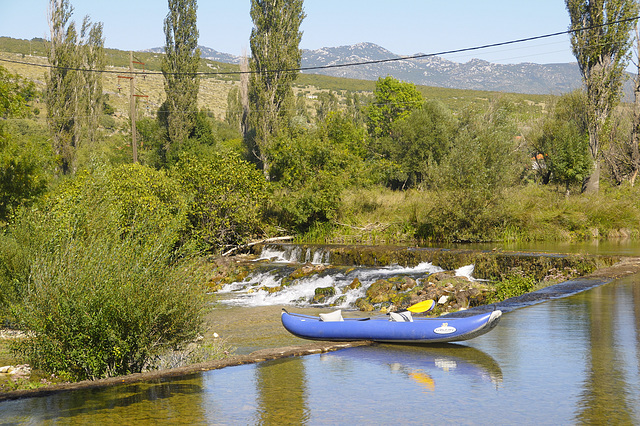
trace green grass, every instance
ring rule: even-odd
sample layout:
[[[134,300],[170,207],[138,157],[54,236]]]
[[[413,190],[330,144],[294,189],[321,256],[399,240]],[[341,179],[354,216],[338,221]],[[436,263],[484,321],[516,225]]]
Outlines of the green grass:
[[[582,241],[597,238],[640,238],[640,211],[636,206],[640,205],[640,191],[631,187],[605,188],[598,194],[577,194],[567,197],[552,187],[531,185],[514,187],[508,190],[499,201],[489,206],[479,219],[491,225],[480,229],[474,236],[476,241],[522,242],[527,241]],[[332,228],[323,227],[320,233],[317,227],[304,236],[307,242],[319,236],[319,241],[339,243],[414,243],[419,225],[435,217],[445,204],[451,202],[436,192],[414,190],[403,192],[378,187],[363,189],[351,189],[343,193],[339,216]]]

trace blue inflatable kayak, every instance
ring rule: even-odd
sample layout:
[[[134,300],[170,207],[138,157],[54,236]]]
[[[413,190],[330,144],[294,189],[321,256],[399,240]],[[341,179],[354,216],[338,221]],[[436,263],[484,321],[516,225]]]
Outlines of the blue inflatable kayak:
[[[298,337],[313,340],[336,341],[370,340],[380,342],[407,342],[438,343],[468,340],[484,334],[490,331],[497,325],[502,314],[501,310],[460,318],[437,317],[433,318],[412,318],[410,313],[395,314],[369,318],[342,318],[340,310],[329,314],[321,314],[320,317],[300,314],[289,313],[283,310],[281,317],[283,326],[291,333]]]

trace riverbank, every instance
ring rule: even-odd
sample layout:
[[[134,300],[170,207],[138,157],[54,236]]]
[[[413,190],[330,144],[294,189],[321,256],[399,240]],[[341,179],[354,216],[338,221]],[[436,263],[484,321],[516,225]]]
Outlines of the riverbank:
[[[207,319],[210,329],[205,338],[211,340],[213,333],[228,338],[231,346],[238,346],[238,354],[220,360],[165,370],[141,373],[101,380],[59,384],[32,389],[11,391],[0,394],[0,401],[43,396],[80,389],[90,389],[129,383],[158,380],[233,366],[261,362],[266,360],[323,353],[356,346],[371,345],[371,342],[315,342],[309,343],[290,335],[280,326],[279,307],[252,308],[252,315],[238,314],[243,308],[226,308],[214,309]],[[640,257],[626,257],[612,266],[601,268],[587,275],[501,302],[495,305],[505,312],[547,300],[568,296],[628,276],[640,273]],[[493,309],[494,305],[473,308],[464,312],[469,314],[488,309]]]
[[[246,355],[235,355],[224,359],[211,362],[195,364],[172,369],[133,374],[124,376],[95,380],[88,380],[72,383],[64,383],[36,389],[20,390],[0,393],[0,401],[46,396],[56,393],[83,389],[85,390],[124,384],[165,379],[171,377],[176,377],[234,366],[249,364],[295,356],[301,356],[325,353],[347,348],[372,345],[374,342],[362,341],[356,342],[318,342],[297,346],[291,346],[280,348],[269,348],[256,351]]]

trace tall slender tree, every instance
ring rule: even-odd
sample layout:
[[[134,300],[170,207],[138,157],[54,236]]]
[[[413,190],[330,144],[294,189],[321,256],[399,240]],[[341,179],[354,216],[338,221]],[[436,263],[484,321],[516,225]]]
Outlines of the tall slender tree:
[[[165,48],[165,55],[162,63],[165,91],[167,99],[161,109],[166,119],[167,133],[168,137],[167,150],[173,145],[180,146],[190,135],[194,128],[197,111],[197,100],[199,88],[199,79],[197,74],[200,58],[200,51],[198,47],[197,10],[197,0],[168,0],[169,11],[164,22],[164,30],[166,39]]]
[[[631,165],[631,175],[629,179],[632,186],[633,186],[640,170],[640,32],[638,28],[638,23],[636,23],[635,33],[636,45],[636,58],[635,62],[636,69],[636,73],[634,77],[634,103],[632,124],[632,134],[630,143],[628,149],[630,152],[629,158]]]
[[[300,26],[305,16],[303,9],[303,0],[252,0],[250,13],[253,23],[250,40],[251,54],[250,66],[251,74],[249,86],[250,122],[253,129],[252,151],[262,165],[265,176],[269,180],[270,158],[269,153],[275,139],[296,106],[292,86],[297,77],[302,55],[299,46],[302,35]]]
[[[106,64],[104,47],[103,28],[103,24],[100,22],[92,24],[88,16],[85,16],[80,34],[80,49],[82,66],[86,71],[82,73],[81,78],[82,87],[85,95],[80,98],[80,109],[84,118],[86,133],[87,137],[90,142],[96,142],[98,124],[100,116],[102,115],[104,102],[101,70],[104,70]]]
[[[248,53],[244,49],[240,64],[240,69],[241,73],[240,78],[240,90],[239,97],[242,108],[241,127],[241,133],[244,139],[246,138],[249,128],[249,60]]]
[[[629,59],[631,38],[631,31],[635,23],[632,19],[638,15],[638,0],[564,0],[570,16],[572,33],[571,40],[573,52],[576,58],[582,75],[587,95],[587,104],[589,147],[593,163],[593,171],[583,184],[583,192],[597,192],[599,188],[600,137],[611,112],[620,100],[624,74]]]
[[[51,38],[48,44],[48,58],[51,66],[47,81],[47,119],[55,150],[59,158],[61,172],[66,174],[75,171],[76,152],[83,138],[87,137],[91,143],[95,141],[98,120],[102,112],[103,99],[102,88],[102,76],[100,72],[105,66],[104,40],[102,36],[103,23],[92,23],[88,16],[85,17],[79,34],[72,19],[73,7],[68,0],[49,0],[49,21]]]
[[[244,138],[247,134],[248,130],[248,125],[249,101],[248,97],[249,77],[249,60],[247,55],[243,54],[240,61],[240,86],[232,88],[228,94],[227,101],[226,122],[230,125],[238,129]]]
[[[48,46],[48,56],[49,62],[52,66],[47,79],[47,94],[46,98],[47,110],[47,120],[52,137],[55,151],[60,160],[60,169],[62,173],[70,173],[74,170],[75,151],[79,140],[78,103],[79,74],[76,70],[80,65],[76,47],[78,38],[75,24],[71,19],[73,8],[68,0],[50,0],[49,11],[50,40]]]

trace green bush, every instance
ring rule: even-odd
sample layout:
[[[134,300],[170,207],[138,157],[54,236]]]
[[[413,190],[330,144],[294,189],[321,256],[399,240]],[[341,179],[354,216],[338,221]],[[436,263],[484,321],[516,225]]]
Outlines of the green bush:
[[[202,269],[186,255],[174,253],[176,238],[183,226],[179,215],[162,217],[153,214],[127,215],[129,203],[114,203],[114,186],[93,184],[90,176],[83,176],[64,185],[45,211],[35,209],[24,213],[3,239],[4,284],[14,284],[13,318],[31,337],[17,344],[15,349],[34,367],[73,379],[91,379],[133,373],[152,366],[158,355],[193,340],[200,331],[205,305]],[[113,178],[123,178],[121,168],[113,171]],[[18,250],[10,251],[12,240]],[[134,198],[132,189],[127,195]],[[104,183],[99,176],[96,181]]]
[[[519,296],[533,291],[536,285],[536,281],[534,277],[515,275],[504,279],[496,285],[495,301],[501,301],[513,297]]]
[[[458,129],[453,114],[438,102],[428,101],[405,118],[394,123],[391,127],[391,136],[376,141],[377,151],[387,158],[401,165],[401,173],[390,183],[395,187],[413,187],[422,183],[427,174],[429,166],[438,165],[448,155],[455,140]]]
[[[104,187],[104,196],[117,212],[121,231],[139,228],[150,228],[149,232],[159,232],[173,223],[178,224],[175,228],[176,233],[171,238],[169,243],[175,243],[187,225],[187,199],[178,181],[169,176],[162,170],[158,171],[151,168],[137,164],[127,164],[119,166],[108,168],[103,177],[98,173],[94,180],[96,187],[91,191],[95,194],[89,196],[96,196]]]
[[[320,222],[329,222],[335,219],[339,208],[342,185],[336,176],[320,170],[317,175],[304,184],[291,187],[278,186],[271,201],[270,212],[278,218],[280,224],[304,232],[311,226]]]
[[[47,151],[41,146],[25,139],[20,143],[13,142],[11,137],[6,136],[3,144],[2,130],[0,127],[0,223],[7,221],[17,207],[29,205],[46,191],[49,177],[45,171],[44,166],[46,162],[43,153]]]
[[[278,219],[279,225],[305,232],[313,223],[331,221],[337,217],[342,190],[349,185],[364,185],[372,183],[371,172],[368,177],[363,160],[353,152],[363,153],[364,135],[355,128],[344,125],[343,117],[331,113],[323,128],[312,131],[305,131],[279,138],[272,151],[272,163],[271,174],[274,192],[269,212],[271,219]],[[355,146],[359,146],[359,150],[351,150]]]
[[[42,251],[34,255],[30,270],[31,275],[24,302],[16,307],[15,312],[19,325],[32,336],[17,344],[16,349],[34,367],[73,379],[93,379],[134,373],[153,366],[155,358],[169,349],[173,349],[193,340],[200,331],[204,306],[204,292],[202,276],[192,264],[171,264],[171,251],[162,235],[150,236],[118,236],[110,226],[99,223],[99,218],[90,225],[93,232],[85,238],[72,237],[63,241],[52,251]]]
[[[232,154],[225,156],[214,154],[197,157],[191,154],[183,154],[171,172],[172,176],[182,185],[183,191],[191,197],[188,209],[189,229],[188,233],[201,249],[216,250],[223,246],[242,243],[259,232],[264,201],[266,197],[266,182],[263,175],[251,164]]]
[[[524,152],[515,144],[516,128],[510,103],[500,102],[495,103],[486,111],[481,114],[473,113],[460,118],[460,130],[449,153],[438,165],[431,168],[429,179],[425,186],[435,189],[439,202],[418,224],[418,238],[435,241],[481,241],[490,239],[494,228],[502,226],[505,220],[502,205],[505,191],[518,183],[519,177],[524,169]]]
[[[564,185],[567,193],[572,185],[579,185],[591,172],[593,164],[589,150],[589,140],[585,108],[586,100],[584,93],[577,91],[561,96],[553,106],[552,113],[541,122],[540,129],[532,130],[530,138],[533,152],[535,156],[536,172],[541,183],[546,184],[552,182]]]

